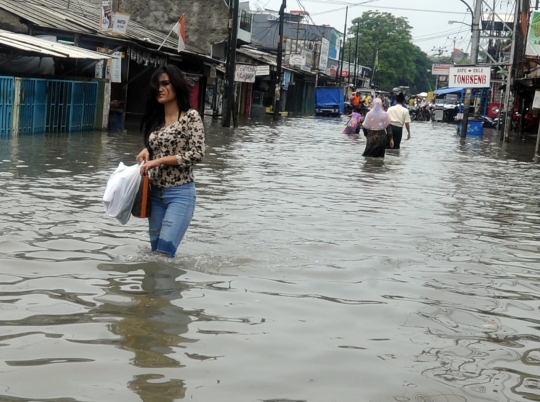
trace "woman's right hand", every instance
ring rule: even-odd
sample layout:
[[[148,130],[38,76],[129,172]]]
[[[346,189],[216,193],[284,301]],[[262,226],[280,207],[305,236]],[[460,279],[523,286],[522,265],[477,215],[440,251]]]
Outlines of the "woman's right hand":
[[[147,148],[145,148],[137,155],[136,160],[138,164],[141,164],[143,162],[147,162],[149,159],[149,152]]]

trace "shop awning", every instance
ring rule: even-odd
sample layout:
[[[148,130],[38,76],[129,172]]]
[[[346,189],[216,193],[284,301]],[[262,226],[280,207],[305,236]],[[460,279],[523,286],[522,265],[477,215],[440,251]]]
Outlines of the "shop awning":
[[[465,89],[461,87],[455,87],[453,88],[445,88],[434,91],[435,96],[436,95],[440,95],[452,93],[462,92]]]
[[[89,50],[84,49],[74,46],[66,45],[27,35],[14,33],[8,31],[0,30],[0,54],[3,49],[16,50],[22,55],[43,56],[65,58],[88,59],[100,60],[101,59],[109,59],[110,56]]]
[[[456,93],[464,91],[467,88],[459,87],[455,87],[453,88],[447,88],[441,89],[434,91],[435,96],[436,95],[442,95],[452,93]],[[490,89],[490,87],[486,87],[482,88],[473,88],[473,91],[482,91]]]

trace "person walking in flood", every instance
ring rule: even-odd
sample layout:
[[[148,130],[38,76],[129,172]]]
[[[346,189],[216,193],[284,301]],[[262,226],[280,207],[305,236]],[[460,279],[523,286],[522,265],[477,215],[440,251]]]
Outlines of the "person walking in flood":
[[[149,221],[149,237],[152,251],[170,257],[175,257],[177,249],[189,226],[194,213],[196,197],[196,191],[193,173],[193,166],[204,158],[205,148],[204,128],[199,113],[190,107],[189,89],[181,71],[176,66],[166,65],[157,70],[152,77],[141,125],[145,147],[136,157],[138,163],[144,162],[141,168],[141,175],[149,175],[151,188],[150,192],[151,210]]]
[[[410,140],[411,136],[410,132],[410,124],[411,120],[408,108],[402,107],[405,100],[403,93],[399,93],[396,98],[396,105],[388,108],[388,113],[390,120],[390,125],[394,144],[393,149],[400,149],[400,145],[402,140],[403,132],[404,125],[408,133],[407,140]]]
[[[394,146],[390,126],[390,120],[387,112],[384,111],[381,99],[377,98],[373,101],[373,109],[369,112],[367,114],[364,120],[363,125],[367,139],[366,147],[362,156],[369,157],[384,157],[387,143],[390,143],[390,147]]]
[[[342,133],[345,134],[359,134],[361,127],[362,122],[363,120],[363,116],[361,113],[360,107],[355,107],[357,108],[354,108],[348,121],[345,128]]]

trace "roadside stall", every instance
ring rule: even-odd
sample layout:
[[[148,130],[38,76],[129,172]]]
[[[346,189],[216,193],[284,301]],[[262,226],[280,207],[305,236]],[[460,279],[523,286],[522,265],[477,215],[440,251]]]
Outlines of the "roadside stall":
[[[434,120],[440,122],[455,123],[463,112],[463,108],[465,96],[466,88],[454,87],[456,88],[448,88],[440,89],[435,91],[435,109]],[[480,119],[487,114],[487,107],[490,100],[490,87],[485,88],[473,88],[471,98],[471,105],[469,111],[469,115],[471,119]]]

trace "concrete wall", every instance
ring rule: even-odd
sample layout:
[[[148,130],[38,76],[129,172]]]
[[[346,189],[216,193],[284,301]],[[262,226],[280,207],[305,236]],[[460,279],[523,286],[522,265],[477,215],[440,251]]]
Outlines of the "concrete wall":
[[[120,10],[131,14],[132,18],[149,28],[155,29],[167,33],[182,14],[185,14],[186,32],[186,44],[210,55],[211,44],[227,40],[228,9],[223,0],[122,0],[120,4]]]
[[[28,27],[20,22],[20,18],[6,11],[0,9],[0,27],[1,29],[17,33],[28,34]]]

